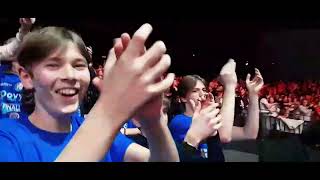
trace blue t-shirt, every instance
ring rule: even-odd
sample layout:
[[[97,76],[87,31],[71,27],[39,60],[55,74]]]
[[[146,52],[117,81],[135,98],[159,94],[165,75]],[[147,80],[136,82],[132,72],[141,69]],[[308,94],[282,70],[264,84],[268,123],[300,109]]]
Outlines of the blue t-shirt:
[[[183,142],[188,131],[191,125],[192,121],[192,117],[187,116],[183,114],[178,114],[180,115],[176,115],[171,121],[169,125],[169,128],[174,140],[180,143],[182,143]],[[199,145],[199,149],[203,150],[203,151],[207,152],[207,144],[204,143]]]
[[[9,63],[0,62],[0,74],[5,72],[9,70],[10,68],[11,70],[12,65],[13,64]]]
[[[0,162],[7,162],[5,161],[14,162],[51,162],[55,160],[73,136],[80,126],[84,120],[84,119],[76,115],[72,116],[72,131],[69,133],[54,133],[45,131],[40,129],[36,127],[31,123],[26,115],[22,115],[19,120],[5,119],[0,119]],[[123,161],[124,156],[127,149],[132,142],[132,141],[120,133],[119,132],[115,139],[105,157],[102,161],[111,162],[119,162]]]
[[[192,117],[187,116],[183,114],[180,114],[175,116],[172,120],[169,125],[169,128],[174,140],[179,143],[183,142],[186,135],[191,125],[192,121]],[[224,162],[225,160],[224,155],[222,150],[222,146],[220,140],[219,133],[218,135],[213,137],[214,138],[210,138],[210,146],[211,156],[213,157],[209,157],[209,160],[215,162]],[[208,150],[208,145],[206,144],[200,144],[199,147],[200,150],[204,151],[205,155],[204,157],[207,158],[209,153]]]
[[[23,86],[20,80],[18,75],[10,73],[2,73],[0,76],[0,109],[1,107],[0,114],[0,119],[5,118],[15,119],[19,119],[22,113],[21,107],[22,93]]]

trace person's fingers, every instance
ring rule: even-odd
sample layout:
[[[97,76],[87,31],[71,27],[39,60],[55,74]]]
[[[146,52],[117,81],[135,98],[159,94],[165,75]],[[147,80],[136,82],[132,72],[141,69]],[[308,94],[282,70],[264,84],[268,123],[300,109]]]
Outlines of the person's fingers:
[[[154,84],[150,85],[147,87],[147,91],[154,94],[159,94],[167,90],[172,84],[174,80],[175,75],[173,73],[169,73],[164,79]]]
[[[31,19],[31,23],[34,24],[36,20],[36,18],[29,18]]]
[[[249,72],[246,77],[246,82],[247,84],[250,83],[251,74]]]
[[[192,110],[195,112],[196,108],[196,104],[194,100],[192,99],[190,99],[190,102]]]
[[[219,113],[219,109],[215,109],[219,106],[219,103],[210,103],[209,106],[205,107],[202,111],[204,113],[209,113],[213,111],[218,110]]]
[[[220,72],[220,75],[224,74],[228,74],[235,71],[236,65],[235,61],[233,60],[235,59],[229,59],[227,63],[223,66]]]
[[[207,116],[212,118],[216,118],[219,114],[220,110],[219,109],[215,109],[207,113]]]
[[[123,44],[123,50],[125,51],[128,46],[131,39],[130,35],[127,33],[123,33],[121,36],[122,46]]]
[[[256,76],[262,79],[264,78],[262,76],[261,73],[258,68],[255,68],[255,70]]]
[[[153,67],[147,71],[144,75],[145,81],[148,82],[154,82],[165,73],[170,66],[171,62],[171,59],[169,55],[165,54],[166,55],[163,55],[160,61]]]
[[[211,102],[215,102],[213,94],[210,92],[208,93],[208,97],[210,101]]]
[[[20,23],[24,25],[31,25],[32,23],[32,22],[31,18],[19,18],[21,19]]]
[[[116,60],[116,56],[114,48],[112,48],[109,52],[104,68],[104,74],[107,75],[115,64],[117,59]]]
[[[213,127],[217,125],[222,123],[222,115],[220,114],[210,120],[209,124],[212,128]]]
[[[213,129],[217,130],[221,128],[223,124],[221,121],[220,122],[214,125],[213,128]]]
[[[261,74],[258,68],[255,68],[255,72],[256,74],[261,76]]]
[[[200,113],[201,109],[201,105],[202,106],[200,102],[199,101],[197,102],[193,101],[195,100],[190,99],[190,101],[192,108],[194,112],[194,116],[196,116]]]
[[[126,49],[123,54],[125,58],[123,59],[127,59],[128,57],[133,58],[135,58],[141,55],[141,52],[144,51],[144,45],[147,39],[151,33],[152,31],[152,27],[150,24],[146,23],[147,24],[144,24],[135,32]]]
[[[161,41],[158,41],[154,43],[151,48],[149,48],[141,58],[144,62],[143,63],[145,67],[151,67],[155,65],[160,59],[164,54],[166,52],[166,48],[165,44]]]
[[[114,49],[116,57],[116,59],[119,59],[122,54],[124,50],[123,45],[120,38],[116,38],[114,41]]]

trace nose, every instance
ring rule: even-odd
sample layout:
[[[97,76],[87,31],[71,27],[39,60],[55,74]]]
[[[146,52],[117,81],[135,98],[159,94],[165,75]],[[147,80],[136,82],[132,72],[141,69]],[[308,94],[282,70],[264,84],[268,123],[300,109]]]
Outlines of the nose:
[[[76,80],[76,76],[75,69],[71,66],[73,65],[68,64],[66,65],[62,68],[61,67],[60,76],[62,80],[72,80],[74,80],[72,81]]]

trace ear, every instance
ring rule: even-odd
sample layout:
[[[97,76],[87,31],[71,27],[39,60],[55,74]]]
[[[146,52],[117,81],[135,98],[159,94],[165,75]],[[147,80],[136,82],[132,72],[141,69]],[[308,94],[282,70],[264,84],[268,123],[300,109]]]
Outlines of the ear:
[[[33,89],[32,75],[23,67],[21,66],[19,66],[18,70],[21,82],[22,82],[24,88],[27,89]]]

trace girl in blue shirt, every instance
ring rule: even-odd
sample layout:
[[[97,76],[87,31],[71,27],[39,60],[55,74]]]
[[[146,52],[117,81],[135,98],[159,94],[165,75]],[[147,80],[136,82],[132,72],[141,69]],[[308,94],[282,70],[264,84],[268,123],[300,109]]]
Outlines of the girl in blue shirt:
[[[257,137],[259,126],[259,117],[258,94],[263,85],[263,79],[258,69],[255,69],[255,77],[250,81],[250,74],[247,75],[246,84],[249,94],[249,99],[250,103],[248,109],[248,118],[244,127],[239,127],[233,126],[234,117],[235,95],[235,90],[237,83],[237,77],[235,71],[235,63],[233,60],[229,60],[222,68],[220,74],[220,80],[224,86],[224,91],[223,104],[220,111],[222,118],[222,126],[218,128],[217,132],[215,134],[209,135],[203,139],[199,139],[192,145],[198,149],[205,148],[207,147],[199,142],[209,138],[210,145],[208,149],[208,153],[210,161],[224,161],[224,155],[223,155],[221,143],[227,143],[232,140],[253,139]],[[178,87],[177,93],[173,96],[170,108],[170,113],[173,118],[170,122],[169,127],[174,139],[179,142],[186,141],[186,138],[194,123],[195,119],[195,104],[199,103],[202,107],[207,107],[213,100],[212,95],[208,94],[206,90],[206,83],[204,79],[197,75],[188,75],[183,78]],[[200,129],[198,133],[202,133]]]

